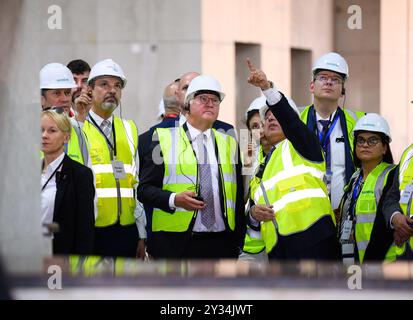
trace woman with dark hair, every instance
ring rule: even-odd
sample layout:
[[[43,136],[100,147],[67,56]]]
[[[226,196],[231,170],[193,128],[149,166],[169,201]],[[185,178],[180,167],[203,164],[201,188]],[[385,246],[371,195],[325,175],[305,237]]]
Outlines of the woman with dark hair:
[[[345,189],[339,208],[338,234],[341,245],[342,255],[344,264],[362,263],[366,261],[395,261],[395,248],[393,244],[393,234],[386,226],[382,210],[383,197],[390,187],[393,180],[395,166],[390,147],[391,137],[388,123],[383,117],[374,113],[369,113],[358,120],[354,129],[354,146],[353,157],[355,165],[359,168],[353,175]]]

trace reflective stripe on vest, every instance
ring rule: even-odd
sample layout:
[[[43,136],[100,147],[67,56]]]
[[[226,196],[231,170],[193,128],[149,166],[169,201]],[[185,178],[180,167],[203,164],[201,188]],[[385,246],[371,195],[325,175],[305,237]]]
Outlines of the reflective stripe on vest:
[[[256,231],[247,226],[247,230],[244,242],[243,251],[252,254],[256,254],[261,252],[265,248],[265,244],[264,241],[261,236],[261,232],[260,231]]]
[[[260,252],[266,248],[266,244],[263,239],[262,236],[262,227],[260,231],[256,231],[252,229],[247,225],[247,230],[246,235],[244,241],[243,251],[251,254],[255,254]],[[255,176],[251,179],[249,188],[250,190],[250,195],[253,195],[258,187],[261,180]],[[267,242],[268,244],[268,239]]]
[[[363,263],[365,251],[369,243],[374,224],[376,217],[377,206],[382,195],[383,189],[387,182],[388,175],[395,167],[395,165],[382,162],[375,167],[369,174],[366,179],[356,203],[355,212],[356,216],[355,235],[360,263]],[[395,247],[393,244],[389,249],[386,255],[386,259],[387,261],[395,259]],[[359,175],[361,170],[358,170],[354,175]]]
[[[333,212],[330,203],[326,187],[323,181],[325,166],[325,162],[315,163],[307,160],[299,155],[288,140],[284,140],[274,151],[271,156],[264,171],[262,179],[269,201],[274,207],[276,214],[276,220],[278,224],[278,232],[282,235],[289,235],[304,231],[308,229],[324,216],[329,216],[335,221]],[[262,236],[266,244],[266,251],[269,252],[276,244],[276,237],[274,223],[271,221],[261,223],[261,230]],[[256,204],[265,204],[262,189],[254,187],[253,198]],[[274,245],[268,245],[269,242]]]
[[[111,150],[105,138],[102,134],[92,123],[86,120],[83,129],[86,133],[88,137],[90,146],[90,157],[96,181],[96,192],[98,200],[97,207],[98,211],[95,223],[96,227],[105,227],[115,224],[119,219],[121,225],[130,225],[135,223],[134,212],[136,205],[136,201],[134,197],[134,187],[137,183],[136,177],[136,173],[138,169],[135,160],[138,138],[137,129],[133,121],[127,120],[122,120],[117,117],[113,118],[116,135],[116,143],[117,155],[116,159],[123,162],[126,175],[126,179],[115,179],[112,165]]]
[[[159,140],[160,150],[162,153],[164,161],[164,167],[163,190],[167,190],[175,193],[179,193],[185,191],[195,191],[198,184],[198,170],[197,161],[189,139],[183,127],[175,128],[160,128],[156,129]],[[220,179],[224,193],[224,210],[223,214],[227,221],[230,229],[234,231],[235,225],[235,208],[237,187],[236,172],[235,164],[237,159],[237,144],[234,138],[223,133],[218,132],[213,129],[213,133],[218,149],[218,158]],[[196,211],[188,211],[182,208],[177,208],[173,215],[158,208],[154,208],[152,220],[152,231],[183,232],[187,230],[192,220],[196,215]],[[160,154],[154,154],[154,161],[161,159]]]
[[[399,178],[398,176],[399,182],[400,198],[401,200],[407,186],[413,184],[413,143],[403,153],[400,161],[399,170]],[[412,194],[407,204],[399,203],[402,210],[404,214],[409,216],[412,215],[411,207],[413,200],[412,201]],[[405,243],[401,247],[397,247],[397,256],[403,255],[405,251]],[[413,248],[413,237],[410,237],[409,242],[411,248]]]

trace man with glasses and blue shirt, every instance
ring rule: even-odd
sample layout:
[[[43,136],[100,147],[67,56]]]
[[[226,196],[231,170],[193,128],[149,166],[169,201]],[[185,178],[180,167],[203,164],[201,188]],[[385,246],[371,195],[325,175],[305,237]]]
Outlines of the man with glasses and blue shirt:
[[[305,107],[301,113],[301,118],[307,125],[318,137],[323,150],[326,163],[326,183],[328,188],[332,206],[336,213],[343,193],[344,187],[349,181],[355,169],[352,156],[353,140],[352,131],[358,119],[365,114],[362,112],[354,112],[348,109],[340,108],[339,103],[339,99],[343,96],[345,101],[345,82],[349,76],[348,64],[342,56],[334,52],[329,52],[318,59],[314,64],[312,70],[313,79],[310,83],[310,92],[314,95],[313,104]]]

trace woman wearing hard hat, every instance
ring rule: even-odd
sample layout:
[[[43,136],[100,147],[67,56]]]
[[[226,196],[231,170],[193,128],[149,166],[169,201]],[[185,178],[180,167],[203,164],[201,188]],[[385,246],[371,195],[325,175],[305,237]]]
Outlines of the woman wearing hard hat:
[[[246,150],[243,150],[243,163],[244,195],[244,201],[247,201],[246,206],[246,213],[248,213],[250,208],[248,198],[250,186],[251,178],[255,173],[259,165],[263,163],[266,155],[270,151],[271,146],[264,134],[263,120],[261,119],[259,110],[266,105],[266,99],[264,95],[253,100],[247,110],[245,115],[249,138]],[[244,244],[243,251],[239,257],[240,260],[244,260],[260,262],[268,262],[268,257],[265,251],[265,245],[259,232],[257,232],[247,227],[247,232]],[[240,147],[245,149],[245,145]]]
[[[248,132],[248,141],[241,147],[243,150],[243,174],[247,193],[248,191],[249,182],[251,177],[255,172],[259,164],[263,162],[266,154],[268,153],[271,147],[264,134],[264,129],[262,119],[260,118],[259,109],[267,104],[264,95],[253,100],[247,110],[245,115]]]
[[[371,260],[382,261],[393,261],[395,257],[395,246],[392,246],[393,238],[392,232],[386,228],[384,217],[382,213],[382,198],[389,188],[394,175],[395,167],[390,147],[391,137],[388,123],[383,117],[374,113],[369,113],[358,120],[353,131],[354,139],[354,147],[353,156],[356,166],[360,168],[354,173],[346,187],[339,207],[340,211],[340,223],[338,223],[338,234],[341,245],[343,262],[347,265]]]

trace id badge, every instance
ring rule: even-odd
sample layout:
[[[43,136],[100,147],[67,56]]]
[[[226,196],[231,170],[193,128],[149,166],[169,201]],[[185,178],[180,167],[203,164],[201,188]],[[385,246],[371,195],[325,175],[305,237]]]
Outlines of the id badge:
[[[126,177],[126,175],[123,162],[118,160],[114,160],[113,159],[112,164],[114,175],[114,177],[117,179],[125,179]]]
[[[351,220],[347,220],[344,222],[343,229],[340,240],[344,241],[348,241],[350,238],[351,233],[352,229],[353,221]]]
[[[400,203],[403,204],[408,204],[409,201],[412,196],[413,190],[413,185],[407,185],[403,193],[403,194],[400,199]]]

